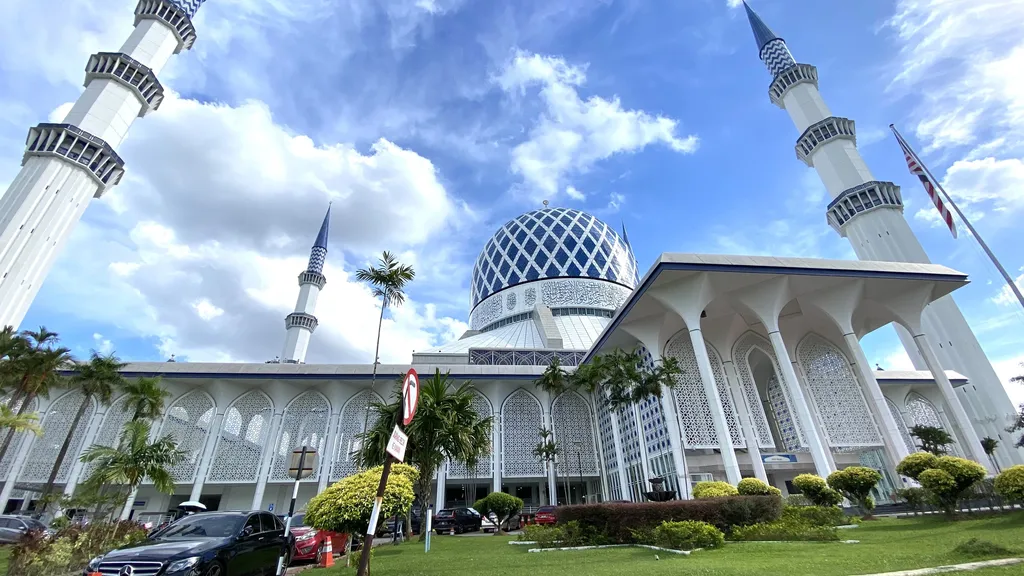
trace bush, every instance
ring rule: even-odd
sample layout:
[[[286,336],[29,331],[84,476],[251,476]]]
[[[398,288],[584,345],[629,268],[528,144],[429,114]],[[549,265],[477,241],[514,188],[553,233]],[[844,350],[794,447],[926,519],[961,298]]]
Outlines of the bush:
[[[529,525],[525,527],[523,533],[520,537],[520,541],[536,542],[537,546],[542,548],[571,547],[603,545],[608,543],[608,539],[591,527],[581,525],[579,521],[572,521],[562,525],[550,526]]]
[[[768,495],[781,496],[781,490],[772,486],[761,480],[756,478],[743,478],[736,487],[740,495]]]
[[[737,541],[839,541],[838,530],[833,526],[817,526],[791,520],[781,520],[774,522],[757,524],[750,526],[736,528],[729,537]]]
[[[695,521],[682,521],[678,522],[664,522],[654,530],[654,539],[657,546],[678,550],[692,550],[698,548],[718,548],[724,546],[724,534],[717,528],[705,522]]]
[[[811,526],[818,526],[831,527],[848,524],[846,516],[840,508],[832,506],[827,507],[811,506],[786,506],[783,510],[781,520],[788,522],[804,524]]]
[[[1003,556],[1001,557],[1010,556],[1016,552],[1003,546],[992,542],[975,538],[971,538],[959,544],[953,549],[953,553],[960,556],[975,557],[980,557],[985,556],[990,557]]]
[[[919,476],[924,470],[936,468],[938,460],[938,457],[928,452],[917,452],[906,457],[897,465],[896,470],[901,475],[917,480]]]
[[[482,499],[476,501],[473,507],[482,515],[487,516],[493,513],[497,518],[495,535],[501,534],[502,525],[511,517],[522,510],[523,506],[523,501],[519,498],[503,492],[492,492]]]
[[[971,460],[948,456],[936,457],[930,454],[918,453],[907,456],[897,467],[898,472],[905,475],[916,474],[915,478],[927,493],[929,500],[944,510],[947,516],[953,516],[966,492],[987,474],[985,467]]]
[[[372,511],[383,468],[375,467],[340,480],[312,498],[307,505],[305,519],[307,525],[317,529],[343,533],[362,533],[366,530]],[[416,468],[402,464],[394,464],[388,479],[379,518],[402,516],[409,510],[414,500],[413,483],[419,475]]]
[[[829,487],[825,479],[812,474],[802,474],[794,477],[793,483],[808,499],[813,504],[817,506],[838,506],[842,501],[842,495],[835,490]]]
[[[859,466],[852,466],[831,473],[827,480],[828,486],[839,492],[858,506],[865,517],[870,516],[874,506],[874,502],[871,496],[871,491],[883,477],[876,469]]]
[[[693,495],[695,499],[719,498],[724,497],[739,495],[738,489],[727,482],[717,481],[703,481],[696,484],[693,490]]]
[[[809,499],[805,496],[801,494],[791,494],[786,496],[784,500],[786,506],[791,506],[795,507],[804,506],[811,506],[813,505]]]
[[[924,505],[927,501],[927,495],[924,489],[915,487],[913,488],[896,489],[896,498],[901,501],[905,502],[912,510],[919,511],[923,509]]]
[[[691,520],[706,522],[727,533],[733,527],[773,521],[780,518],[782,511],[782,499],[775,496],[732,496],[732,497],[696,500],[679,500],[664,502],[592,504],[560,507],[555,510],[559,525],[577,520],[583,526],[591,527],[599,534],[604,536],[612,543],[637,543],[634,534],[654,529],[663,522],[673,522]]]
[[[78,526],[69,526],[57,532],[51,537],[47,538],[40,532],[31,532],[18,543],[13,546],[8,566],[8,574],[20,576],[61,576],[71,573],[78,573],[92,558],[105,554],[113,549],[139,542],[145,539],[147,531],[134,521],[122,521],[113,524],[100,522],[90,524],[84,527]]]
[[[994,488],[996,493],[1010,501],[1024,501],[1024,465],[1016,465],[1001,472],[996,478],[994,484]]]

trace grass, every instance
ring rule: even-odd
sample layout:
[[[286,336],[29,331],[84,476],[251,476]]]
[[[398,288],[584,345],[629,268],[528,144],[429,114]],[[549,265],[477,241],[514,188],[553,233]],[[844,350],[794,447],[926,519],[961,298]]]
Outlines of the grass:
[[[8,566],[8,558],[10,554],[10,546],[2,546],[0,549],[0,574],[7,574]]]
[[[1024,512],[951,522],[935,517],[904,519],[883,519],[863,523],[859,528],[841,532],[844,538],[860,540],[860,544],[816,543],[735,543],[718,550],[696,552],[688,558],[664,553],[656,560],[655,552],[642,549],[620,549],[534,553],[527,553],[526,547],[508,545],[509,537],[434,537],[430,554],[424,554],[422,544],[414,542],[394,547],[386,545],[374,551],[373,576],[449,576],[456,571],[482,571],[492,576],[535,576],[541,574],[571,573],[598,576],[643,574],[647,576],[675,576],[681,573],[697,576],[760,576],[764,574],[784,574],[788,576],[849,576],[977,561],[1006,556],[979,554],[976,546],[968,556],[954,552],[954,548],[973,537],[1024,555]],[[980,570],[970,574],[985,576],[1024,576],[1024,566]],[[347,576],[356,572],[341,565],[328,569],[316,569],[302,573],[309,576]]]

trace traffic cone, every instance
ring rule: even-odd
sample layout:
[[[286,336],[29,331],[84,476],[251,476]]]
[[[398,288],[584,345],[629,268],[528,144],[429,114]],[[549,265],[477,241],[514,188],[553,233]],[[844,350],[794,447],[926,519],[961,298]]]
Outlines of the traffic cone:
[[[322,549],[319,563],[319,567],[324,568],[330,567],[334,565],[333,554],[332,541],[331,537],[328,537]]]
[[[449,534],[450,536],[454,536],[455,534],[455,530],[453,525],[450,529]]]

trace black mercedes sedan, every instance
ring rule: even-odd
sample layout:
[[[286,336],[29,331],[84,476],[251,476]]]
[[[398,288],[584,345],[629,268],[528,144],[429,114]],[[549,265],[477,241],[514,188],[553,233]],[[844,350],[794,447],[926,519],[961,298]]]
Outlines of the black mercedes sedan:
[[[270,576],[276,575],[279,557],[290,552],[291,544],[285,535],[283,523],[273,513],[255,511],[251,512],[207,512],[184,517],[153,533],[143,542],[117,549],[90,561],[85,573],[98,573],[105,576]]]

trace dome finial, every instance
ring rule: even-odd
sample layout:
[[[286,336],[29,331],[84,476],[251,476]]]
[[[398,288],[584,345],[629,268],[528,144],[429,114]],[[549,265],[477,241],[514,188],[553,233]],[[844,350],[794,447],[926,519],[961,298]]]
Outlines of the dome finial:
[[[542,203],[545,208],[549,205],[549,201],[547,200],[543,200]]]

